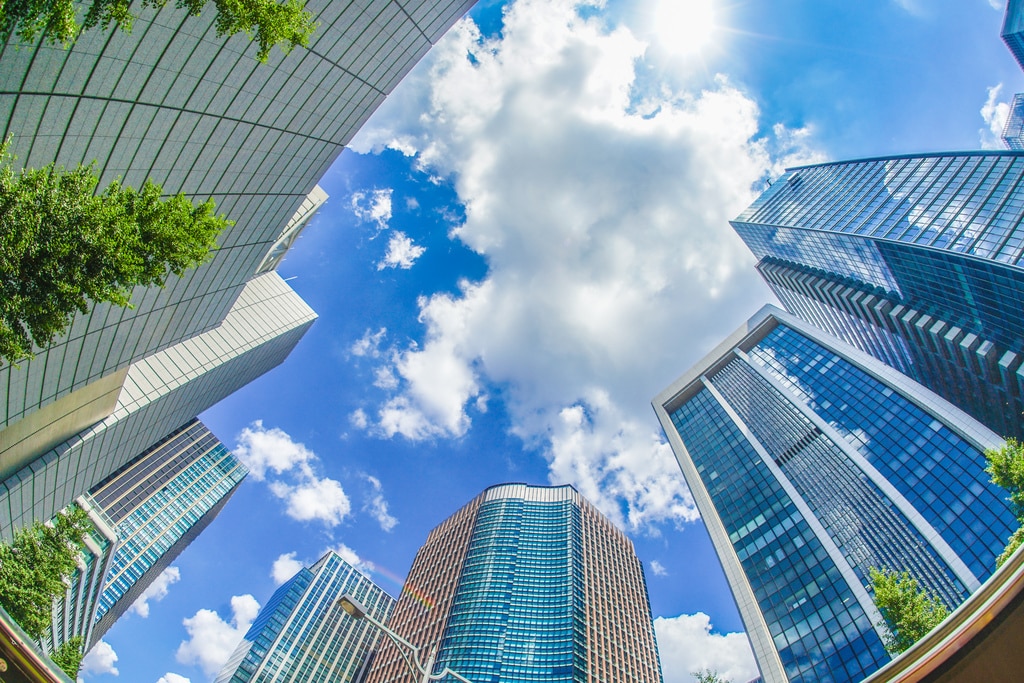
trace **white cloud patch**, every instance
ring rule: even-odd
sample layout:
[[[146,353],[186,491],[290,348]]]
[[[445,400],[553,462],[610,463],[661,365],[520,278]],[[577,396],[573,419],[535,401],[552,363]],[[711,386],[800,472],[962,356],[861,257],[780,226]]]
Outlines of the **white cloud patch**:
[[[387,252],[383,260],[377,263],[377,271],[386,268],[393,268],[410,269],[418,258],[425,252],[426,248],[415,244],[404,232],[396,231],[390,236]]]
[[[287,476],[267,483],[271,492],[286,503],[285,514],[298,521],[319,521],[329,527],[334,527],[341,523],[351,510],[351,504],[339,481],[317,474],[318,457],[302,443],[295,442],[290,435],[279,428],[265,428],[261,420],[257,420],[239,434],[234,452],[249,469],[254,479],[264,480],[268,472]]]
[[[110,644],[102,639],[94,645],[81,661],[81,672],[93,675],[109,674],[115,676],[119,676],[119,671],[115,665],[118,660],[118,656]]]
[[[369,427],[369,419],[366,413],[363,409],[360,408],[353,411],[349,416],[349,421],[351,425],[358,429],[364,430]]]
[[[330,527],[339,525],[351,510],[350,501],[338,481],[328,478],[318,478],[314,476],[307,476],[300,483],[290,484],[280,481],[271,482],[269,486],[272,493],[287,503],[286,514],[298,521],[319,521]]]
[[[180,580],[180,570],[174,566],[170,566],[161,573],[138,598],[129,609],[144,618],[148,618],[150,609],[149,601],[160,602],[168,593],[169,587]]]
[[[552,482],[573,484],[619,522],[638,529],[663,521],[680,523],[698,516],[649,408],[650,399],[771,297],[753,268],[754,258],[727,223],[753,199],[781,160],[817,158],[809,149],[813,131],[778,128],[761,137],[756,103],[721,75],[692,90],[641,86],[636,78],[648,47],[625,27],[607,29],[604,18],[581,19],[572,0],[520,0],[506,9],[501,37],[485,40],[470,19],[459,21],[352,142],[357,152],[396,146],[415,151],[421,170],[453,181],[467,218],[450,233],[488,260],[488,276],[478,283],[462,283],[457,293],[438,293],[418,301],[423,341],[394,351],[387,364],[397,384],[367,416],[367,428],[383,436],[417,440],[459,437],[470,428],[475,413],[486,408],[488,385],[505,386],[516,435],[547,454]]]
[[[656,618],[654,623],[665,683],[692,683],[691,672],[703,669],[711,669],[727,680],[742,682],[756,678],[759,674],[748,639],[744,633],[717,634],[711,632],[710,618],[704,612],[691,615],[683,615],[673,618]]]
[[[392,216],[392,197],[393,189],[375,189],[368,193],[364,191],[357,191],[352,194],[350,200],[350,207],[357,218],[364,222],[371,222],[375,224],[378,232],[388,228],[388,224]]]
[[[230,622],[223,620],[217,612],[201,608],[194,616],[184,619],[183,623],[189,635],[189,639],[181,642],[176,653],[176,659],[179,663],[187,665],[198,665],[208,677],[212,677],[221,669],[237,646],[259,612],[260,605],[253,596],[247,594],[231,598],[232,616]]]
[[[654,575],[659,576],[667,576],[668,572],[666,568],[660,562],[656,560],[652,560],[649,564],[650,568]]]
[[[248,468],[253,479],[263,481],[269,469],[278,474],[306,465],[316,459],[316,455],[301,443],[294,442],[289,434],[278,428],[265,429],[262,420],[257,420],[248,427],[244,428],[237,438],[237,443],[233,451],[234,455]]]
[[[1002,134],[1010,112],[1010,102],[999,99],[1003,87],[1003,83],[990,87],[987,91],[987,98],[980,111],[986,127],[979,130],[979,136],[982,149],[1006,149],[1002,140]]]
[[[190,679],[186,677],[172,672],[168,672],[157,681],[157,683],[191,683]]]
[[[370,514],[378,523],[383,531],[390,532],[398,524],[398,520],[388,513],[388,504],[383,494],[381,482],[377,478],[367,474],[362,474],[363,478],[370,484],[371,492],[364,506],[364,510]]]
[[[382,327],[374,333],[371,329],[367,329],[363,336],[351,345],[349,349],[350,354],[354,356],[376,358],[380,357],[381,353],[380,347],[387,334],[387,329]]]
[[[306,566],[300,561],[296,559],[296,552],[282,554],[274,561],[271,571],[271,575],[276,585],[282,585]]]

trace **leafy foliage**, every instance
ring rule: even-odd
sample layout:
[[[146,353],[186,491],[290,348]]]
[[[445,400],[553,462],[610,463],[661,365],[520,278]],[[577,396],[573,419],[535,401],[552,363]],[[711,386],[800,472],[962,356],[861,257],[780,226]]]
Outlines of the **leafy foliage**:
[[[70,678],[75,679],[79,671],[84,654],[83,650],[84,644],[84,640],[82,636],[74,636],[68,640],[55,650],[50,656],[51,660],[65,672]]]
[[[131,11],[134,0],[92,0],[85,12],[81,29],[76,21],[76,2],[83,5],[87,0],[7,0],[0,3],[0,39],[7,41],[13,34],[25,42],[33,42],[41,33],[49,43],[71,45],[81,31],[99,26],[106,31],[112,24],[129,33],[135,16]],[[280,45],[283,52],[287,53],[297,46],[308,46],[310,37],[317,25],[301,0],[284,0],[279,4],[273,0],[213,0],[217,13],[215,24],[219,38],[243,32],[259,45],[257,59],[265,63],[274,45]],[[208,0],[176,0],[176,7],[187,10],[190,16],[198,16]],[[169,0],[138,0],[136,7],[159,9],[165,6]]]
[[[730,683],[730,681],[724,678],[720,677],[717,671],[706,668],[691,672],[691,675],[694,677],[695,683]]]
[[[948,614],[947,606],[939,599],[927,593],[907,571],[899,572],[870,568],[871,585],[874,595],[874,601],[882,616],[888,633],[884,643],[888,652],[893,655],[902,653],[944,620]]]
[[[1024,526],[1021,526],[1012,534],[1008,541],[1007,545],[1004,550],[996,559],[996,567],[1001,567],[1024,542]]]
[[[1010,494],[1008,498],[1019,521],[1024,522],[1024,444],[1010,437],[1001,449],[990,449],[985,452],[985,456],[989,463],[986,471],[991,477],[993,483],[1007,490]]]
[[[52,165],[36,170],[12,171],[7,139],[0,149],[0,361],[15,362],[32,356],[32,343],[44,347],[68,328],[76,311],[89,312],[89,301],[128,306],[132,290],[136,285],[163,286],[170,272],[179,275],[208,259],[221,230],[232,222],[214,214],[213,199],[196,206],[182,194],[163,199],[161,186],[147,180],[140,192],[114,181],[98,195],[94,194],[99,180],[91,167],[80,166],[72,171]]]
[[[51,525],[36,521],[30,526],[16,532],[12,543],[0,543],[0,604],[28,635],[40,639],[51,622],[53,601],[65,592],[67,579],[77,568],[76,560],[83,546],[83,538],[91,525],[87,513],[77,506],[72,506],[56,517]]]

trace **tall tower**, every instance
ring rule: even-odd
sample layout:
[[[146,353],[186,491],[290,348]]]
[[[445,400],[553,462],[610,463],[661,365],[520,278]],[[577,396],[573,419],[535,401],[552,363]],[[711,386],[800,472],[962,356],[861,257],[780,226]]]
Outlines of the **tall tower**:
[[[640,682],[661,683],[661,674],[643,570],[630,541],[571,486],[538,487],[521,484],[505,484],[489,488],[432,531],[416,557],[389,626],[426,653],[437,647],[436,673],[448,667],[477,683],[512,680]],[[367,683],[394,683],[414,680],[394,645],[384,641],[370,669]]]
[[[99,640],[113,624],[175,559],[217,516],[248,472],[219,440],[196,418],[173,432],[91,491],[91,499],[116,526],[118,541],[98,604],[90,646]]]
[[[758,270],[788,310],[912,377],[1001,435],[1024,438],[1024,180],[1024,152],[981,152],[891,157],[790,168],[733,222],[733,227],[759,259]]]
[[[951,404],[872,357],[769,305],[654,399],[654,407],[707,526],[733,592],[765,682],[859,681],[889,661],[876,625],[881,619],[867,590],[870,567],[910,572],[924,587],[952,608],[959,604],[995,570],[995,559],[1017,524],[1002,491],[989,482],[983,450],[1000,445],[1000,438]]]
[[[396,602],[386,592],[331,550],[311,567],[302,569],[278,589],[260,612],[241,642],[216,678],[216,683],[252,683],[284,681],[327,681],[331,683],[359,683],[373,651],[384,635],[367,621],[349,618],[336,601],[345,593],[357,599],[373,617],[382,622],[386,622]]]

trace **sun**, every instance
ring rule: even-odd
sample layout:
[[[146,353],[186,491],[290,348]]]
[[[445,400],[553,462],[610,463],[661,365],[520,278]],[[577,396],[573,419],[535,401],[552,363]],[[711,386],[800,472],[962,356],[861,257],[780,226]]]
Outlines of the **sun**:
[[[654,12],[654,31],[662,48],[677,54],[690,54],[699,52],[712,42],[716,30],[714,4],[713,0],[656,0]]]

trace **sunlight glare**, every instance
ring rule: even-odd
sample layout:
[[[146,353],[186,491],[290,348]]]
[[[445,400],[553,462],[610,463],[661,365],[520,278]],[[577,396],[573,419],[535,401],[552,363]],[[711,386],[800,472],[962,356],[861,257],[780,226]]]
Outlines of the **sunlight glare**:
[[[655,22],[654,29],[663,47],[673,53],[682,54],[696,53],[711,43],[715,30],[715,14],[712,0],[658,0],[654,16]]]

